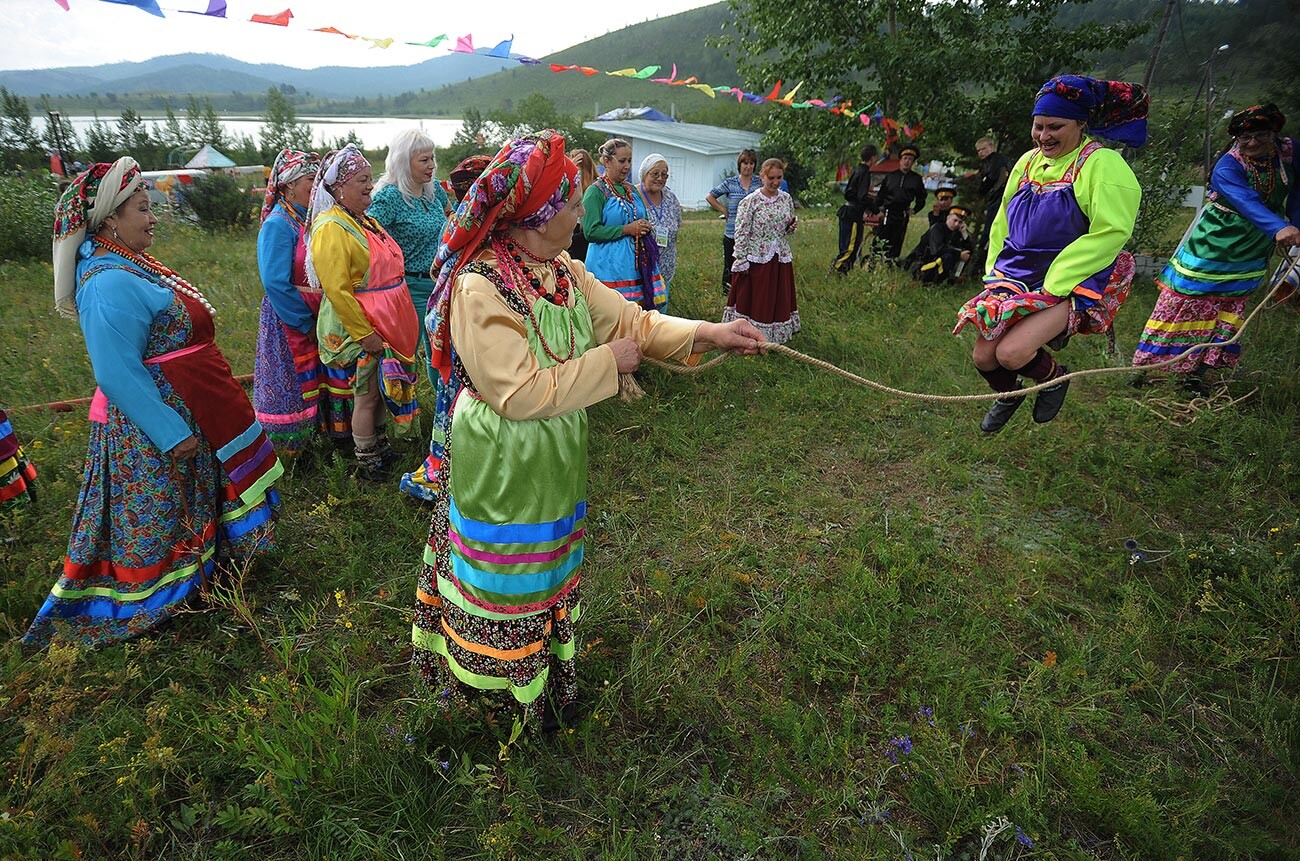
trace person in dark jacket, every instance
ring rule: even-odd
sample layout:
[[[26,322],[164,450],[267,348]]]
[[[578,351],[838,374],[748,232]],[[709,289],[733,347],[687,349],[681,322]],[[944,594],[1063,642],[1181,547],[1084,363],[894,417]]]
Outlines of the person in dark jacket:
[[[872,207],[871,182],[871,168],[876,162],[878,150],[874,145],[867,145],[861,150],[859,163],[852,172],[844,190],[845,203],[837,212],[839,223],[839,245],[838,254],[832,265],[833,269],[843,276],[851,269],[858,254],[864,237],[864,216]]]
[[[979,252],[977,258],[982,261],[986,255],[991,227],[1000,208],[1005,188],[1012,166],[1011,160],[997,150],[996,143],[991,137],[985,137],[976,142],[976,151],[981,161],[978,173],[980,188],[980,194],[984,201],[984,216],[976,248]]]
[[[921,283],[949,283],[953,281],[962,262],[969,261],[972,255],[971,242],[964,228],[971,213],[969,208],[960,204],[953,204],[948,209],[944,221],[933,224],[902,264]]]
[[[886,175],[876,193],[875,208],[882,213],[882,221],[876,232],[877,240],[881,243],[884,256],[892,262],[896,262],[901,252],[911,212],[918,212],[923,208],[927,195],[921,176],[911,169],[919,156],[919,148],[908,144],[901,151],[899,157],[899,169]]]
[[[930,226],[946,222],[948,210],[953,205],[955,197],[955,189],[948,187],[941,187],[935,191],[935,201],[931,209],[927,214]]]

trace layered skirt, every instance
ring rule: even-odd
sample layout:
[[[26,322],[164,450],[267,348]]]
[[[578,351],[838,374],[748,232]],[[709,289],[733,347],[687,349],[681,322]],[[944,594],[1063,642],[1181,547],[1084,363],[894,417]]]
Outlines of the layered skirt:
[[[26,458],[4,410],[0,408],[0,504],[35,497],[34,482],[37,474],[34,465]]]
[[[1133,365],[1138,366],[1155,364],[1169,360],[1196,346],[1211,345],[1206,348],[1182,357],[1167,368],[1174,373],[1188,373],[1203,365],[1210,367],[1235,367],[1239,361],[1241,348],[1239,343],[1226,344],[1241,328],[1247,296],[1187,296],[1163,287],[1133,356]]]
[[[785,343],[801,330],[796,297],[792,262],[783,262],[774,256],[764,263],[751,262],[745,270],[732,272],[732,281],[722,319],[724,323],[737,319],[749,320],[771,343]]]

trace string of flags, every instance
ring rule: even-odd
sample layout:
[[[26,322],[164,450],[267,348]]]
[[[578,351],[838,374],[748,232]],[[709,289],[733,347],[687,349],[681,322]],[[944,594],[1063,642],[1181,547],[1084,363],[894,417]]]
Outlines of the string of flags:
[[[472,33],[453,38],[446,32],[422,42],[403,41],[398,44],[434,49],[447,43],[449,53],[473,54],[503,59],[512,59],[523,65],[546,65],[552,73],[578,72],[588,77],[602,75],[631,78],[671,86],[679,86],[699,92],[710,98],[734,96],[738,103],[781,105],[793,109],[815,109],[857,120],[865,127],[877,126],[885,132],[887,140],[896,138],[900,133],[912,141],[920,138],[925,130],[921,123],[903,124],[885,115],[874,102],[860,109],[837,96],[828,100],[812,99],[797,101],[796,96],[803,83],[798,83],[782,96],[783,80],[777,80],[769,93],[762,95],[731,86],[715,86],[700,81],[694,76],[679,78],[677,66],[673,62],[669,76],[656,77],[663,69],[657,65],[608,71],[578,64],[544,64],[541,60],[512,53],[514,36],[499,41],[490,48],[476,48]],[[371,37],[348,33],[331,26],[309,28],[315,32],[367,42],[375,49],[387,49],[398,41],[390,37]],[[248,20],[252,23],[289,28],[294,15],[290,8],[274,14],[253,14]],[[176,12],[223,19],[227,18],[227,0],[208,0],[205,10],[170,9]],[[134,7],[161,18],[166,17],[157,0],[98,0],[102,2]],[[64,11],[70,11],[69,0],[54,0]]]

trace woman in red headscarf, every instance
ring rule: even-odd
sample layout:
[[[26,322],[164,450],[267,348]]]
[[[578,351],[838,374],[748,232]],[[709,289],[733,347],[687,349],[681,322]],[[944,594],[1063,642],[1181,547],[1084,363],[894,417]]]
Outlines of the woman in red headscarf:
[[[436,476],[439,484],[424,567],[418,581],[414,639],[416,676],[446,700],[468,689],[508,691],[524,708],[527,722],[553,728],[573,717],[577,699],[574,628],[581,611],[579,592],[586,511],[587,420],[585,408],[618,392],[618,374],[635,371],[643,355],[684,361],[690,354],[720,348],[747,355],[761,351],[763,338],[747,321],[719,324],[668,317],[628,301],[593,277],[565,252],[583,208],[576,166],[564,153],[564,137],[551,130],[507,143],[488,165],[448,223],[435,264],[439,271],[428,320],[433,361],[451,408],[435,417],[435,438],[444,440]]]

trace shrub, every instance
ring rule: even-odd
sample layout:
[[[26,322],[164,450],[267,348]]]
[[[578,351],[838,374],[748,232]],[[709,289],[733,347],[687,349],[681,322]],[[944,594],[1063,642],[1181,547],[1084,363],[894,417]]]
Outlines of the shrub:
[[[58,196],[58,189],[52,177],[47,179],[24,176],[0,176],[0,259],[11,260],[50,259],[53,215]]]
[[[196,179],[194,183],[183,188],[181,202],[183,209],[194,217],[199,225],[209,231],[246,227],[254,223],[260,204],[260,200],[242,189],[235,179],[227,175],[214,173]]]

